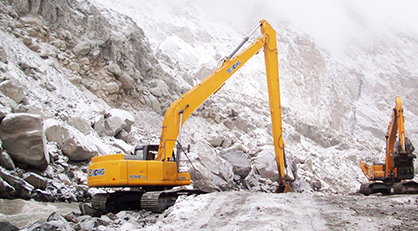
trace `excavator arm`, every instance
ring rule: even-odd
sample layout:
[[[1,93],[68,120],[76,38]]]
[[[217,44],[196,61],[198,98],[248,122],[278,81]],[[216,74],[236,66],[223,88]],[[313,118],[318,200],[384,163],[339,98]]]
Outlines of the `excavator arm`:
[[[269,97],[274,143],[276,160],[280,177],[280,186],[288,192],[290,188],[285,181],[285,169],[284,142],[282,136],[282,125],[280,97],[278,66],[276,35],[275,31],[265,20],[261,20],[259,25],[262,35],[246,48],[234,57],[234,55],[245,42],[248,38],[248,36],[232,54],[223,61],[222,66],[217,69],[198,84],[174,102],[168,109],[164,117],[161,132],[161,136],[158,153],[156,160],[163,161],[172,160],[174,153],[173,151],[177,144],[179,135],[181,132],[181,128],[189,116],[210,96],[219,90],[228,79],[262,48],[264,48],[265,63],[268,86]]]
[[[400,97],[396,97],[395,101],[395,105],[387,131],[386,136],[386,171],[389,172],[393,171],[395,167],[393,160],[393,156],[392,156],[395,152],[395,146],[397,135],[398,134],[399,139],[398,141],[401,149],[397,152],[405,152],[405,138],[404,119],[403,115],[402,102]]]

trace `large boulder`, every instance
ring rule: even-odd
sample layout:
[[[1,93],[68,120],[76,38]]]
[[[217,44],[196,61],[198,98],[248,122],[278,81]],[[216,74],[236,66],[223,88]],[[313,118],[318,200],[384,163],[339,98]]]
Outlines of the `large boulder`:
[[[41,170],[45,169],[49,162],[49,156],[47,152],[45,137],[43,130],[43,125],[41,116],[32,114],[22,113],[17,113],[13,114],[9,114],[5,117],[0,125],[0,138],[3,143],[3,147],[14,161],[22,163]]]
[[[194,187],[206,191],[223,191],[230,190],[234,187],[233,182],[234,174],[232,165],[223,159],[216,153],[214,151],[210,144],[206,142],[200,142],[194,147],[198,149],[195,150],[196,153],[204,153],[204,155],[191,155],[194,160],[192,160],[194,167],[190,170],[193,181]]]
[[[108,136],[116,136],[125,126],[126,128],[126,122],[119,117],[110,115],[110,116],[105,119],[104,121],[104,125],[105,129],[104,134]]]
[[[0,90],[3,94],[12,99],[17,103],[19,103],[23,100],[24,96],[24,92],[23,88],[15,84],[10,80],[7,80],[0,83]]]
[[[170,94],[170,90],[168,86],[165,81],[160,79],[161,80],[153,80],[155,81],[151,83],[150,92],[153,95],[158,98],[162,96],[169,96]]]
[[[134,84],[135,82],[133,78],[127,74],[125,73],[123,73],[118,79],[122,84],[122,88],[125,89],[130,90],[128,89],[132,89],[134,88]]]
[[[79,117],[71,117],[68,122],[69,125],[75,128],[81,132],[85,135],[89,135],[92,130],[92,129],[89,122],[83,118]]]
[[[91,49],[91,43],[88,41],[84,41],[79,43],[73,48],[73,53],[78,56],[84,56],[88,55]]]
[[[116,63],[112,62],[110,62],[108,66],[106,66],[107,71],[108,71],[115,76],[118,77],[122,75],[122,72],[120,68]]]
[[[111,109],[109,113],[104,116],[99,116],[96,120],[95,124],[94,125],[94,130],[100,135],[115,136],[123,130],[130,132],[133,124],[135,120],[132,114],[126,111],[119,109]]]
[[[134,116],[129,112],[124,110],[118,109],[111,109],[109,113],[109,116],[112,117],[117,117],[121,118],[122,122],[123,120],[125,124],[126,122],[126,126],[122,128],[128,132],[130,132],[133,124],[134,124],[135,120]]]
[[[73,230],[73,229],[69,223],[63,216],[56,212],[53,212],[47,219],[48,224],[58,227],[59,227],[58,230]]]
[[[81,161],[88,160],[97,155],[98,155],[100,150],[97,145],[103,144],[100,141],[91,135],[85,135],[76,129],[72,127],[65,123],[63,123],[54,119],[45,120],[45,134],[48,141],[53,141],[57,143],[60,147],[63,153],[71,159],[69,160],[77,161]]]
[[[274,146],[268,145],[270,146],[265,146],[262,151],[258,153],[256,158],[255,159],[254,163],[256,168],[261,176],[261,177],[272,180],[273,181],[278,181],[279,179],[277,164],[275,158]]]
[[[246,178],[250,172],[251,170],[251,166],[250,162],[243,151],[235,148],[232,148],[221,151],[220,156],[224,159],[228,161],[233,167],[233,170],[234,174],[238,175],[242,179]]]

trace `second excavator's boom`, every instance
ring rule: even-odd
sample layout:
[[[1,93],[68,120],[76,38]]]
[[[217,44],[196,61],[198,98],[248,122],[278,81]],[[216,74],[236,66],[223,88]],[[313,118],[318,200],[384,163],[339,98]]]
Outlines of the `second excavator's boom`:
[[[395,152],[395,144],[398,133],[399,144],[401,149],[400,152],[405,152],[405,138],[404,119],[403,115],[402,102],[400,97],[396,97],[395,102],[395,107],[392,114],[390,123],[389,123],[386,135],[386,172],[388,173],[393,171],[395,167],[392,156]]]
[[[282,125],[278,67],[277,49],[276,34],[274,30],[265,20],[261,20],[259,25],[261,30],[262,35],[258,38],[250,45],[237,55],[233,56],[236,51],[229,57],[225,59],[221,67],[220,67],[177,100],[168,108],[164,117],[161,132],[161,136],[158,153],[156,160],[163,161],[173,160],[174,151],[181,128],[187,119],[209,96],[213,94],[221,88],[227,79],[231,76],[262,48],[264,48],[266,71],[268,85],[270,108],[276,160],[280,177],[280,185],[288,191],[291,189],[285,182],[285,168],[284,145],[282,134]]]

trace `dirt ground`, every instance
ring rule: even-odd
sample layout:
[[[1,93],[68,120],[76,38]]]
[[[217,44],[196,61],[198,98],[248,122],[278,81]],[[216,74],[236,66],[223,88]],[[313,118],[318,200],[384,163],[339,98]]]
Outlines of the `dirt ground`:
[[[161,214],[145,213],[138,211],[123,211],[113,216],[104,215],[116,219],[108,224],[108,226],[96,227],[97,230],[165,230],[169,231],[180,230],[224,230],[228,231],[255,230],[370,230],[418,230],[418,195],[392,195],[388,196],[378,195],[365,196],[360,194],[350,195],[315,193],[293,193],[281,194],[241,191],[220,192],[194,196],[180,197],[174,205]],[[57,211],[63,215],[72,211],[78,213],[78,204],[58,203],[42,203],[33,201],[13,200],[0,200],[0,221],[8,221],[20,227],[39,219],[45,221],[49,214]]]
[[[324,212],[322,217],[327,221],[327,225],[330,229],[337,230],[345,230],[357,227],[360,229],[364,229],[367,227],[373,230],[418,230],[418,212],[417,195],[392,195],[388,196],[376,195],[369,196],[357,195],[348,195],[344,196],[332,195],[317,197],[314,199],[319,203],[333,208],[333,212]]]
[[[375,195],[368,196],[358,195],[347,195],[311,193],[301,193],[277,194],[242,192],[223,192],[182,198],[172,207],[159,217],[156,223],[145,227],[144,230],[266,230],[418,230],[418,212],[417,195],[393,195],[389,196]]]

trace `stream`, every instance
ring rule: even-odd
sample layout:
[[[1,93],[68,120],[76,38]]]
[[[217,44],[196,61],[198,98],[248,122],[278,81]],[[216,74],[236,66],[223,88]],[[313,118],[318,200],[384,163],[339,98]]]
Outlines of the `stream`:
[[[61,202],[57,203],[43,202],[39,202],[32,200],[27,201],[27,200],[18,199],[10,200],[4,199],[0,199],[0,221],[6,221],[11,223],[19,228],[26,226],[37,220],[45,221],[51,213],[56,212],[63,215],[73,212],[79,213],[78,203],[67,203]]]

